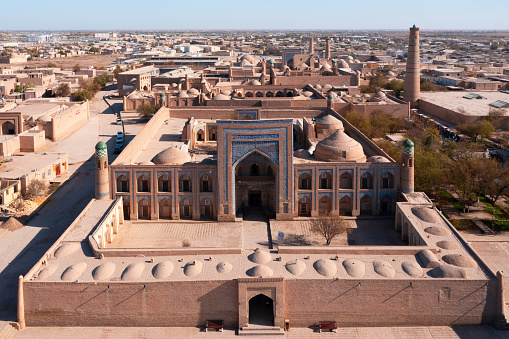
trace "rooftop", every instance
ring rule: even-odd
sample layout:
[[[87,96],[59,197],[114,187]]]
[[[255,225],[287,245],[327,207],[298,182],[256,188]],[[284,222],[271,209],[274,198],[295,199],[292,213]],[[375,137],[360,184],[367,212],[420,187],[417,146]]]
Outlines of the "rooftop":
[[[488,100],[474,100],[463,97],[468,93],[461,91],[452,91],[450,92],[421,92],[421,100],[423,100],[450,110],[456,111],[460,108],[464,109],[464,114],[470,116],[488,116],[490,111],[490,103],[500,100],[501,101],[509,102],[509,94],[497,91],[483,91],[481,95]]]

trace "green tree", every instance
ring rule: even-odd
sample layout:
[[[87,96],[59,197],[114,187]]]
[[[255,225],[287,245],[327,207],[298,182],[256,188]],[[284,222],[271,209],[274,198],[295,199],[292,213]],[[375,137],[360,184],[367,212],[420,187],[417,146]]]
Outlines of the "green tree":
[[[78,72],[82,69],[81,68],[79,64],[77,64],[73,66],[73,72],[77,73]]]
[[[91,47],[89,51],[91,51],[89,52],[96,54],[94,53],[98,53],[100,52],[99,48],[95,47]]]
[[[118,74],[122,72],[122,68],[118,65],[117,64],[113,72],[113,74],[114,78],[117,79]]]
[[[448,169],[447,165],[449,161],[443,153],[434,151],[422,146],[415,148],[415,153],[414,157],[415,161],[415,176],[414,183],[416,191],[420,191],[424,192],[431,197],[435,197],[437,190],[445,184],[444,179],[446,179]]]
[[[501,196],[509,194],[509,168],[506,164],[501,164],[491,159],[491,166],[489,166],[489,171],[487,176],[489,180],[488,184],[485,186],[486,192],[491,200],[493,204],[493,213],[495,213],[495,207],[496,203]]]
[[[85,89],[79,89],[73,93],[72,94],[71,96],[73,101],[80,101],[91,100],[93,96],[94,95],[87,90]]]
[[[55,63],[49,62],[46,66],[46,67],[51,68],[58,68],[58,67]]]
[[[490,136],[495,130],[493,126],[489,121],[485,120],[481,120],[472,123],[466,124],[461,124],[456,126],[456,129],[460,132],[470,137],[475,141],[479,139],[489,138]]]
[[[60,86],[59,84],[55,90],[55,96],[58,97],[67,97],[71,95],[71,91],[70,87],[68,83],[61,83]]]
[[[149,118],[153,116],[160,108],[159,104],[153,105],[144,104],[140,106],[139,106],[137,110],[138,114],[142,117]]]
[[[404,81],[396,79],[393,79],[387,83],[385,87],[386,89],[393,90],[395,96],[398,97],[400,96],[401,91],[405,90],[404,89]]]

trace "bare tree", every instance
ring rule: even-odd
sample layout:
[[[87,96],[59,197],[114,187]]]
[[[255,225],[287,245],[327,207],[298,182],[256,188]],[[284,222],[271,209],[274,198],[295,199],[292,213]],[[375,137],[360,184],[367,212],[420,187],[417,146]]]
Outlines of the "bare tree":
[[[34,200],[44,195],[46,192],[47,185],[44,181],[35,179],[31,181],[26,188],[26,190],[25,197],[30,200]]]
[[[326,245],[329,246],[333,238],[337,236],[346,232],[347,228],[346,223],[343,218],[335,215],[331,215],[327,216],[321,216],[311,220],[311,231],[318,234],[322,235],[326,241]]]

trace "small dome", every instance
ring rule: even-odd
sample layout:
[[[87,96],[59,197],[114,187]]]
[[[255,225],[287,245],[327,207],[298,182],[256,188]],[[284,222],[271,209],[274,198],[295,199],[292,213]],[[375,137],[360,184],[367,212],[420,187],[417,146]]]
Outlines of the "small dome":
[[[328,91],[332,89],[332,86],[329,84],[325,84],[323,87],[323,91]]]
[[[199,93],[199,92],[196,88],[192,88],[188,90],[187,93],[187,94],[192,95],[198,95]]]
[[[48,278],[55,273],[58,267],[57,265],[50,265],[41,270],[37,278],[39,280],[44,280]]]
[[[386,157],[382,156],[373,156],[369,158],[368,157],[367,162],[376,163],[386,163],[390,162]]]
[[[385,98],[386,96],[386,95],[383,91],[380,91],[376,92],[375,96],[381,98]]]
[[[373,262],[373,264],[375,272],[381,276],[388,278],[392,278],[395,274],[395,270],[390,263],[381,260],[377,260]]]
[[[215,101],[222,100],[228,100],[232,99],[230,97],[220,93],[220,94],[215,95],[212,99],[213,100],[217,100]]]
[[[264,264],[272,260],[271,254],[267,252],[262,250],[256,249],[255,252],[249,255],[248,258],[251,261],[258,264]]]
[[[247,270],[246,273],[248,276],[255,277],[259,277],[263,278],[272,276],[273,274],[273,270],[267,266],[263,265],[258,265],[254,267]]]
[[[107,262],[95,268],[92,273],[92,276],[94,280],[105,280],[109,278],[115,271],[116,267],[112,262]]]
[[[261,84],[262,83],[258,80],[252,80],[251,82],[251,86],[252,85],[260,86]]]
[[[449,250],[458,249],[460,248],[460,245],[454,242],[445,240],[444,241],[440,241],[436,243],[437,246],[443,249]]]
[[[329,114],[321,117],[317,119],[316,118],[315,127],[318,131],[322,131],[325,130],[331,132],[329,133],[333,133],[338,130],[344,131],[344,127],[342,121],[335,117]]]
[[[140,162],[139,165],[146,166],[154,165],[154,163],[150,161],[142,161],[144,162]]]
[[[321,91],[322,90],[322,86],[320,84],[316,84],[315,86],[315,90],[316,89]]]
[[[289,273],[290,272],[293,275],[299,275],[306,269],[306,265],[303,260],[295,259],[296,260],[288,261],[285,265],[285,267]]]
[[[425,249],[418,252],[418,256],[421,260],[424,267],[429,268],[434,268],[439,266],[440,264],[435,254],[428,249]]]
[[[335,264],[330,260],[318,259],[320,260],[315,261],[313,265],[314,269],[320,274],[324,276],[330,277],[336,274],[337,270],[337,268]]]
[[[358,278],[362,278],[365,274],[365,266],[363,262],[357,259],[346,259],[342,263],[346,271],[350,276]]]
[[[98,150],[103,150],[107,149],[107,145],[102,141],[100,141],[96,144],[95,149]]]
[[[162,261],[153,267],[152,271],[152,275],[157,279],[164,279],[168,277],[172,272],[174,268],[174,265],[169,261]]]
[[[178,94],[179,99],[180,98],[189,98],[189,96],[186,92],[182,91]]]
[[[303,158],[307,158],[311,156],[311,154],[308,150],[302,149],[301,149],[294,151],[293,154],[294,157]]]
[[[303,90],[302,95],[306,97],[311,97],[313,94],[313,92],[309,91],[304,91]]]
[[[330,162],[337,161],[365,162],[366,160],[361,144],[351,138],[342,131],[338,130],[328,137],[317,143],[314,155],[316,159]]]
[[[49,114],[45,114],[43,115],[38,118],[37,117],[37,121],[45,122],[49,122],[53,119],[52,118]]]
[[[203,264],[202,262],[198,260],[194,260],[194,261],[187,263],[184,268],[184,274],[187,276],[195,276],[202,272]]]
[[[371,95],[370,95],[366,93],[367,94],[363,94],[362,97],[367,98],[371,98]]]
[[[476,266],[476,262],[470,257],[466,255],[462,254],[449,254],[444,256],[443,255],[442,260],[448,264],[449,264],[460,267],[471,268]]]
[[[406,261],[402,263],[402,268],[404,272],[413,277],[422,277],[423,273],[423,271],[421,267],[416,263],[411,261]]]
[[[220,93],[224,95],[229,96],[231,95],[231,91],[229,90],[222,90]]]
[[[433,235],[440,236],[449,236],[450,234],[450,232],[444,228],[442,227],[432,226],[424,229],[425,232]]]
[[[355,94],[351,97],[356,98],[361,98],[361,95],[357,94]]]
[[[80,243],[66,243],[62,245],[55,251],[54,256],[56,258],[61,258],[67,256],[71,254],[80,248]]]
[[[81,262],[70,266],[62,273],[61,278],[62,281],[76,281],[82,274],[85,270],[87,266],[87,264],[83,262]]]
[[[327,63],[325,63],[321,66],[320,71],[324,72],[325,71],[329,71],[331,70],[331,66]]]
[[[137,262],[139,263],[134,263],[130,264],[126,267],[122,273],[121,278],[121,280],[125,281],[136,280],[141,276],[144,270],[145,266],[143,262]]]
[[[130,99],[138,99],[142,97],[136,92],[131,93],[128,97]]]
[[[172,83],[171,86],[172,88],[176,88],[178,86],[177,83]]]
[[[188,152],[183,150],[176,147],[169,147],[169,148],[157,154],[152,160],[153,163],[158,165],[163,164],[182,164],[191,161],[191,157]]]
[[[216,265],[216,269],[218,273],[229,273],[232,269],[232,265],[230,262],[226,261],[222,261]]]
[[[349,64],[344,60],[342,58],[339,62],[339,68],[350,68]]]
[[[404,140],[403,144],[402,142],[403,147],[414,147],[414,143],[409,139],[405,139],[407,140]]]
[[[439,223],[440,219],[437,214],[435,210],[430,207],[426,207],[420,206],[422,207],[412,207],[411,209],[413,214],[417,216],[420,220],[430,223]]]
[[[465,269],[463,268],[450,265],[440,265],[440,266],[433,269],[428,272],[429,275],[434,278],[463,278],[463,279],[467,278],[467,274]]]

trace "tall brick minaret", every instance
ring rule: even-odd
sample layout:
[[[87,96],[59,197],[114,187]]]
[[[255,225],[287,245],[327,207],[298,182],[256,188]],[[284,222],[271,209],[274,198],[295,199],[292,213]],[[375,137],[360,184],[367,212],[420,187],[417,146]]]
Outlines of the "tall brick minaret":
[[[326,37],[326,44],[325,59],[330,59],[330,38],[328,37]]]
[[[400,185],[402,193],[413,193],[414,191],[414,143],[409,139],[403,140],[402,149],[402,161],[400,179]]]
[[[403,100],[410,103],[411,107],[415,107],[420,96],[420,62],[419,39],[419,28],[414,25],[414,26],[410,28],[409,45],[408,50],[406,70]]]
[[[107,147],[105,143],[99,140],[95,147],[95,159],[96,157],[95,166],[95,198],[99,200],[105,200],[110,199],[109,188],[109,177],[108,158]]]
[[[310,55],[314,54],[314,42],[313,37],[310,37],[309,46],[309,53]]]

